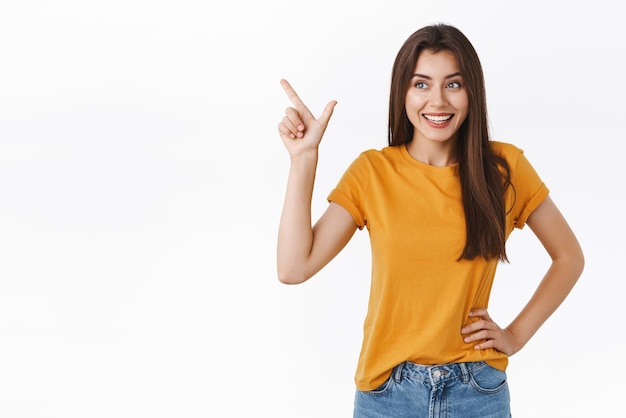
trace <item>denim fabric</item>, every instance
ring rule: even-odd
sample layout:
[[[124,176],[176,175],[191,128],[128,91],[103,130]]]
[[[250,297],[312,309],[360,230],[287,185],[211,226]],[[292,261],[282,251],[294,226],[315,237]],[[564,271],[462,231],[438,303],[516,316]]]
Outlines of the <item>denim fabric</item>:
[[[466,363],[426,366],[405,362],[395,367],[390,377],[384,384],[372,391],[357,391],[355,397],[354,418],[506,418],[510,418],[510,400],[506,373],[496,369],[483,362]]]

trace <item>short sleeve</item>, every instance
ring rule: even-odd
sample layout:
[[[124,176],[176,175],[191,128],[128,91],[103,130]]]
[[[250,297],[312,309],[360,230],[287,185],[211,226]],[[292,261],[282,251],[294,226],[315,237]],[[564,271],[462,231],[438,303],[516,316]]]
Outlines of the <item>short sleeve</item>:
[[[370,173],[371,163],[367,157],[367,152],[364,152],[352,162],[341,178],[336,187],[332,190],[328,196],[328,201],[337,203],[347,210],[353,218],[359,229],[363,229],[367,222],[367,217],[365,209],[365,204],[370,178]]]
[[[513,161],[509,160],[511,167],[511,177],[513,201],[512,215],[514,228],[522,229],[531,213],[542,203],[549,194],[549,190],[526,157],[522,150],[515,148],[517,152],[515,152],[517,158]]]

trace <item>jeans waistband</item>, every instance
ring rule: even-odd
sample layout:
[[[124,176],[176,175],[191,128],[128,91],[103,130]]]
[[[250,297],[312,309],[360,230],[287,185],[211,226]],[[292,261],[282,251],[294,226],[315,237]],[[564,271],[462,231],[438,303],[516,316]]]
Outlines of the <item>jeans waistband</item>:
[[[487,366],[485,362],[481,361],[479,362],[453,363],[438,365],[421,365],[409,362],[404,362],[395,367],[392,373],[394,380],[399,381],[404,377],[409,379],[427,382],[434,384],[438,382],[454,379],[460,379],[466,384],[469,380],[471,371]]]

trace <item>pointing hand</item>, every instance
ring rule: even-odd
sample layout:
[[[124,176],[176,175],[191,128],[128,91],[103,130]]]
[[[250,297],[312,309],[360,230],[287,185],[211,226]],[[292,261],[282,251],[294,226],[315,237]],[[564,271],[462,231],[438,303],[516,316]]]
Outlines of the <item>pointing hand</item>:
[[[316,150],[327,127],[337,101],[330,101],[325,107],[320,116],[316,119],[291,86],[284,78],[280,83],[293,105],[285,110],[285,116],[278,125],[278,131],[292,158],[300,153],[312,150]]]

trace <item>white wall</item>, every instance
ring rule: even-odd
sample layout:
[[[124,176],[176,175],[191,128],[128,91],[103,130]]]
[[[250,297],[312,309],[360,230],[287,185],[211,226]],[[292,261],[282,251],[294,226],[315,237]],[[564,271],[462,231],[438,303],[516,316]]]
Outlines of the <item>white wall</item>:
[[[289,162],[275,128],[289,103],[277,81],[287,77],[315,113],[331,98],[339,101],[322,146],[313,211],[317,217],[326,206],[325,198],[351,160],[364,149],[384,147],[390,66],[403,40],[419,27],[440,21],[455,25],[471,39],[480,55],[486,75],[490,118],[495,138],[520,145],[543,178],[586,250],[587,268],[571,296],[522,352],[512,358],[509,370],[513,412],[516,417],[611,416],[624,372],[622,330],[624,290],[623,156],[624,152],[624,3],[617,1],[574,2],[418,1],[376,2],[319,0],[315,2],[270,1],[212,2],[187,0],[23,1],[0,5],[0,417],[351,417],[353,381],[368,291],[369,251],[366,232],[358,233],[342,254],[307,284],[291,288],[277,283],[275,272],[275,238]],[[522,307],[549,263],[529,229],[513,233],[509,248],[512,265],[500,268],[492,298],[491,314],[505,324]]]

